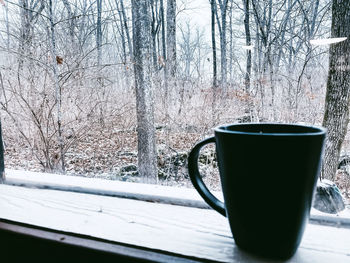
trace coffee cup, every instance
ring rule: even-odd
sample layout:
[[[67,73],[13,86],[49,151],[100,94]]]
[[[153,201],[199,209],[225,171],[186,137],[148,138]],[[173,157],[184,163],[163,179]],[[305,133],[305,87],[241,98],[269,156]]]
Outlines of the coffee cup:
[[[291,124],[263,123],[250,123],[246,124],[230,124],[218,126],[215,130],[215,135],[198,143],[189,154],[188,167],[190,178],[195,188],[206,202],[214,209],[228,218],[229,223],[233,237],[237,246],[246,251],[254,254],[273,259],[286,259],[291,257],[297,249],[301,241],[305,227],[308,221],[314,193],[319,174],[326,133],[325,129],[320,127]],[[219,201],[208,189],[201,178],[198,167],[198,159],[201,148],[210,143],[215,144],[224,202]]]

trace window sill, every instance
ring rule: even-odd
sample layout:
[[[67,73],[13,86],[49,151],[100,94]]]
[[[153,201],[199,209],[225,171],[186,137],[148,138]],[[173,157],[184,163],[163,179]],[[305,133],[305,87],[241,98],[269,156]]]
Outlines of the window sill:
[[[99,195],[20,187],[2,184],[0,188],[0,218],[13,221],[42,227],[65,233],[71,233],[83,235],[85,239],[92,241],[87,237],[92,237],[107,242],[103,247],[107,246],[108,242],[116,242],[129,247],[144,248],[146,254],[151,251],[157,251],[161,254],[182,258],[201,261],[209,260],[219,262],[266,262],[250,256],[238,249],[235,245],[230,232],[227,220],[213,210],[149,202]],[[302,243],[296,254],[288,262],[350,262],[350,229],[309,224],[306,229]],[[173,260],[164,256],[161,261],[165,262]],[[11,182],[10,173],[8,173],[7,181]],[[58,242],[68,242],[69,238]],[[113,248],[118,254],[118,248]]]
[[[32,188],[60,190],[108,196],[125,198],[152,202],[179,205],[200,208],[210,208],[203,200],[197,192],[192,189],[157,185],[134,183],[109,180],[94,178],[90,178],[74,176],[70,176],[17,170],[6,169],[6,185],[23,186]],[[222,193],[220,192],[213,192],[219,199],[223,200]]]
[[[149,249],[105,240],[82,235],[64,232],[7,220],[0,219],[0,242],[2,250],[1,258],[9,259],[13,262],[83,262],[126,262],[130,263],[161,262],[171,262],[190,263],[201,262],[187,257],[183,257],[169,253]]]
[[[6,185],[23,186],[31,188],[42,189],[61,190],[65,191],[116,197],[152,202],[177,205],[189,207],[211,209],[202,199],[196,190],[192,189],[166,186],[125,182],[109,180],[97,178],[91,178],[34,172],[10,169],[6,169]],[[310,221],[313,223],[318,223],[340,227],[345,227],[350,228],[350,209],[347,209],[335,215],[323,213],[312,208]],[[222,192],[213,192],[222,202],[223,199]]]

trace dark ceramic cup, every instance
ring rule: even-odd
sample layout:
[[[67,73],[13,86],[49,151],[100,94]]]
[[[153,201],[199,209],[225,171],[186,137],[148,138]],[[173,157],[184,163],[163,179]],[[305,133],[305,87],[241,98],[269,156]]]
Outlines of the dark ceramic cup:
[[[286,259],[291,257],[299,246],[305,226],[308,221],[312,200],[320,169],[321,160],[326,132],[324,128],[299,125],[281,124],[251,124],[232,124],[215,127],[215,136],[202,141],[195,146],[190,153],[188,160],[189,175],[194,186],[205,201],[214,209],[228,218],[235,243],[241,248],[248,252],[268,258],[279,259]],[[198,168],[198,159],[201,147],[210,143],[215,143],[218,163],[224,199],[224,203],[218,200],[207,188],[201,178]]]

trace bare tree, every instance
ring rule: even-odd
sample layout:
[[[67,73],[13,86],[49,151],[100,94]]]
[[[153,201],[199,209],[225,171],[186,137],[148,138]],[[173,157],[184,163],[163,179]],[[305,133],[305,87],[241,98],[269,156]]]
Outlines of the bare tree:
[[[158,61],[157,46],[158,46],[157,42],[157,38],[159,34],[161,25],[161,16],[159,13],[158,0],[150,0],[151,14],[151,28],[152,44],[152,48],[153,66],[156,71],[159,67]]]
[[[161,29],[162,50],[162,52],[160,57],[163,64],[163,68],[164,84],[164,91],[163,106],[165,110],[165,120],[168,121],[169,119],[169,111],[168,107],[169,97],[169,93],[168,74],[168,70],[167,63],[163,63],[166,62],[167,61],[167,57],[166,38],[166,34],[164,8],[164,0],[160,0],[160,9]]]
[[[96,0],[97,8],[97,13],[96,32],[96,37],[97,55],[97,65],[99,66],[101,65],[102,49],[102,23],[101,19],[102,9],[102,0]]]
[[[167,13],[166,17],[167,21],[167,35],[166,33],[167,41],[167,69],[170,77],[174,78],[176,75],[176,70],[177,72],[176,66],[177,62],[176,51],[176,0],[167,0]]]
[[[75,33],[76,21],[76,17],[72,9],[72,7],[71,3],[67,0],[62,0],[63,3],[67,11],[68,16],[68,20],[69,32],[70,40],[73,48],[75,37]]]
[[[164,7],[164,0],[160,0],[160,17],[161,23],[162,45],[162,53],[163,61],[166,61],[166,35],[165,30],[166,32],[165,24]],[[167,76],[166,71],[165,69],[165,76]]]
[[[246,47],[247,47],[246,54],[246,70],[244,79],[244,83],[247,103],[245,113],[249,114],[250,118],[251,120],[252,118],[253,106],[251,102],[250,96],[251,90],[251,84],[252,62],[252,49],[251,47],[252,43],[251,39],[250,20],[250,0],[243,0],[244,16],[245,41]]]
[[[152,76],[152,70],[151,51],[152,45],[151,41],[150,8],[150,1],[144,1],[132,0],[133,39],[133,51],[136,93],[137,128],[138,138],[138,165],[139,173],[145,182],[152,183],[157,182],[157,157],[155,143],[154,110],[153,101]]]
[[[210,0],[211,10],[211,39],[212,49],[212,53],[213,77],[213,89],[216,89],[217,85],[217,61],[216,48],[215,29],[215,18],[216,8],[216,4],[215,0]]]
[[[217,10],[217,8],[215,8],[216,12],[216,16],[218,23],[217,23],[219,31],[220,40],[221,68],[221,81],[220,81],[223,88],[225,88],[227,83],[227,51],[227,41],[226,37],[227,27],[227,19],[228,4],[228,0],[218,0],[220,11],[220,19]],[[221,22],[220,20],[221,17]]]
[[[126,32],[127,26],[125,29],[124,24],[124,19],[122,14],[122,10],[119,6],[118,1],[116,1],[116,5],[118,12],[118,18],[116,18],[115,13],[113,13],[114,19],[116,23],[116,26],[120,35],[121,39],[122,51],[123,62],[126,66],[126,64],[128,60],[127,56],[126,39],[125,34],[126,36]],[[110,2],[111,9],[112,8],[113,8],[111,4]],[[119,22],[118,20],[119,17]],[[117,38],[116,39],[117,41]],[[126,70],[126,67],[125,68]]]
[[[336,172],[341,149],[347,130],[349,119],[350,87],[350,39],[347,40],[340,43],[331,45],[330,50],[329,67],[326,98],[325,103],[325,111],[322,125],[328,129],[328,137],[326,143],[324,161],[322,169],[322,178],[334,179]],[[350,37],[350,2],[341,0],[332,0],[332,24],[331,37]]]
[[[120,0],[120,9],[122,16],[123,19],[122,19],[124,26],[125,32],[127,39],[128,46],[130,59],[132,58],[132,43],[131,39],[130,34],[128,23],[128,20],[126,15],[125,8],[123,2],[123,0]]]
[[[250,81],[251,69],[252,65],[251,48],[248,48],[252,45],[251,41],[250,24],[250,1],[248,0],[243,0],[244,12],[244,25],[246,41],[247,50],[246,53],[247,58],[246,59],[246,64],[245,83],[245,88],[247,93],[249,93],[250,89]]]
[[[30,51],[32,47],[32,41],[34,25],[43,10],[45,6],[45,2],[42,0],[19,0],[20,13],[21,25],[20,31],[19,54],[20,54],[19,59],[19,70],[21,70],[23,63],[23,55],[27,55]]]

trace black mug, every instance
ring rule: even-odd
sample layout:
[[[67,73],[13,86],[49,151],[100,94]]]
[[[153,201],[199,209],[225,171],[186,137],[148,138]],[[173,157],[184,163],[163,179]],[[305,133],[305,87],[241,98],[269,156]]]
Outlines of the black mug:
[[[298,248],[306,225],[308,221],[314,192],[319,174],[326,132],[324,128],[300,125],[286,124],[256,123],[247,124],[232,124],[215,127],[215,135],[198,143],[189,154],[188,163],[189,175],[194,186],[205,201],[214,209],[228,218],[232,234],[237,246],[248,252],[265,257],[276,259],[286,259],[291,257]],[[224,203],[218,200],[208,189],[203,182],[198,169],[198,159],[201,147],[210,143],[215,143],[221,182],[224,199]]]

